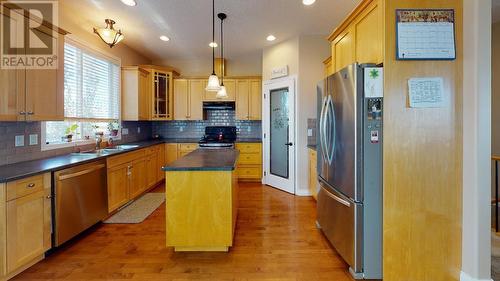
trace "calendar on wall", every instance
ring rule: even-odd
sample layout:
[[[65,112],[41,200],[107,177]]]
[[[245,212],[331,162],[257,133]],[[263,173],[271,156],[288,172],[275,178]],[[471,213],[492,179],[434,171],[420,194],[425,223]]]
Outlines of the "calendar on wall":
[[[396,46],[396,55],[398,60],[454,60],[456,56],[454,21],[454,10],[450,9],[396,9]]]

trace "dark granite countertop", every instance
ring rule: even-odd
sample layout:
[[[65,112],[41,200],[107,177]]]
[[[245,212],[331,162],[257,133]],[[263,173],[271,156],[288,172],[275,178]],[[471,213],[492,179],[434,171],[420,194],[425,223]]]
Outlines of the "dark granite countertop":
[[[81,154],[73,153],[42,159],[22,162],[0,166],[0,183],[11,181],[43,173],[56,171],[102,159],[111,156],[129,152],[139,149],[163,143],[196,143],[200,140],[197,138],[163,138],[165,139],[150,140],[128,143],[125,145],[138,145],[138,147],[108,153],[99,155],[93,154]],[[237,142],[261,142],[261,139],[255,138],[245,138],[241,139],[238,139]],[[223,162],[222,169],[225,169],[230,166],[226,166],[227,163]],[[213,168],[213,165],[207,168]]]
[[[239,138],[235,141],[238,143],[261,143],[262,141],[262,139],[260,138]]]
[[[239,151],[234,149],[198,149],[177,160],[163,168],[164,171],[231,171],[235,169],[239,154]]]
[[[308,148],[316,151],[317,149],[317,145],[315,144],[308,144],[307,147]]]
[[[34,160],[22,162],[0,166],[0,183],[11,181],[31,176],[38,174],[60,170],[98,160],[104,159],[107,157],[129,152],[158,144],[165,143],[161,140],[147,140],[149,141],[144,141],[129,143],[126,145],[138,145],[138,147],[117,151],[99,155],[95,154],[82,154],[72,153],[44,159]]]
[[[201,139],[199,138],[164,138],[160,140],[164,141],[166,143],[199,143],[197,142]],[[263,139],[259,138],[239,138],[235,141],[238,143],[261,143]]]

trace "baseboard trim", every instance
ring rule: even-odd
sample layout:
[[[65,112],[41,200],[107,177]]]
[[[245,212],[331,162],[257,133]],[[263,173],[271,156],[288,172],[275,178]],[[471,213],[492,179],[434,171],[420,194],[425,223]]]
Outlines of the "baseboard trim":
[[[465,272],[461,272],[460,277],[460,281],[494,281],[491,279],[480,279],[474,278],[470,276],[466,273]]]

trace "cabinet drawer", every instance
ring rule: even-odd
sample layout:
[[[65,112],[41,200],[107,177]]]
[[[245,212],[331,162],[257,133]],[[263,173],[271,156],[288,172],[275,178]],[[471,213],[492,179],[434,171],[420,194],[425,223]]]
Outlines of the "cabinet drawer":
[[[179,144],[179,150],[182,152],[192,151],[198,148],[198,144],[190,143],[183,143]]]
[[[257,165],[262,163],[262,161],[260,153],[241,153],[239,157],[239,163],[242,164],[255,164]]]
[[[127,163],[140,158],[144,157],[146,154],[146,149],[142,149],[140,150],[134,151],[120,155],[114,156],[107,158],[107,168],[111,168],[122,164]]]
[[[261,178],[262,173],[261,172],[261,167],[259,166],[240,166],[237,168],[237,172],[238,178],[244,178],[242,179],[249,178]]]
[[[7,201],[22,197],[36,192],[43,191],[44,187],[44,174],[38,175],[10,182],[7,183]]]
[[[261,153],[261,143],[237,143],[236,146],[236,148],[240,150],[241,153]]]

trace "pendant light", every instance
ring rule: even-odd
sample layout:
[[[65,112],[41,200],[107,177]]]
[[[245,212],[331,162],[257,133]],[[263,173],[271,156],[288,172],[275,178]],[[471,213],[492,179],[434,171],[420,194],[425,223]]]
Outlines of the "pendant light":
[[[224,85],[224,69],[225,65],[224,58],[224,49],[223,26],[223,22],[227,17],[228,16],[224,13],[220,13],[219,12],[218,17],[221,21],[221,55],[222,61],[221,68],[221,80],[220,89],[217,93],[215,97],[221,99],[226,98],[228,97],[227,93],[226,88]]]
[[[124,39],[124,37],[121,31],[122,30],[115,30],[114,27],[115,22],[111,19],[106,19],[105,22],[106,23],[106,27],[102,28],[94,28],[94,33],[96,33],[100,38],[103,41],[111,47],[109,48],[111,48]]]
[[[221,89],[220,88],[219,80],[215,72],[215,47],[212,47],[212,67],[213,65],[212,73],[209,77],[208,82],[208,84],[205,90],[211,92],[217,92]],[[212,25],[213,29],[212,38],[212,42],[215,42],[215,0],[213,0],[212,3],[212,20],[213,18]]]

